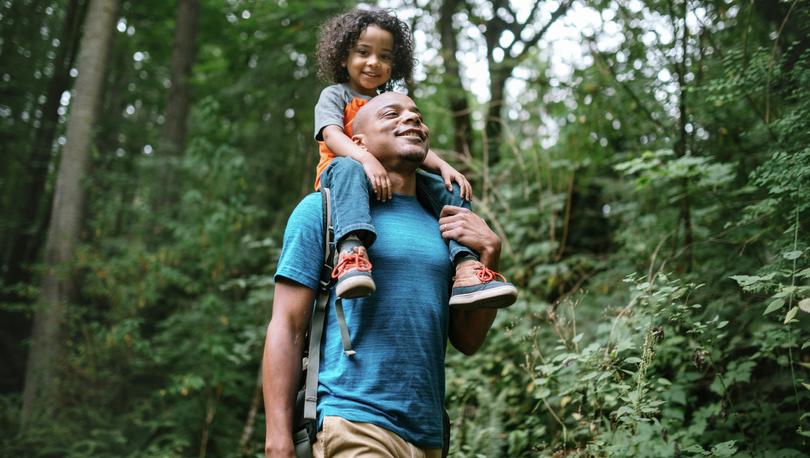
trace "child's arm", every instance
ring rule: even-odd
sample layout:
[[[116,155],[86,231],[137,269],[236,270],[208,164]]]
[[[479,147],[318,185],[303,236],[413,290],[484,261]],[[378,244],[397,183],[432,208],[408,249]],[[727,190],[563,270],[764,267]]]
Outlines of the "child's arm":
[[[370,153],[365,149],[358,146],[347,136],[342,128],[336,125],[329,125],[324,127],[321,134],[326,144],[332,152],[338,156],[351,158],[361,163],[371,184],[377,199],[383,201],[392,199],[391,184],[387,172],[379,161]]]
[[[452,192],[452,182],[454,181],[459,184],[461,196],[464,200],[470,201],[472,197],[472,189],[471,185],[464,175],[459,172],[448,163],[439,157],[433,150],[429,150],[428,154],[422,164],[422,168],[428,171],[440,174],[444,181],[447,189]]]

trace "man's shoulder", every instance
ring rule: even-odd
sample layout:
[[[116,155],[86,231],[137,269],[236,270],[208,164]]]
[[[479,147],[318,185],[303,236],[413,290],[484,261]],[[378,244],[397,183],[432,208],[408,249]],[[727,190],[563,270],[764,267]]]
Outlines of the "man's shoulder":
[[[322,198],[320,192],[313,192],[303,197],[292,211],[288,225],[291,223],[295,223],[300,224],[306,222],[312,222],[317,223],[319,228],[320,226],[322,215]]]

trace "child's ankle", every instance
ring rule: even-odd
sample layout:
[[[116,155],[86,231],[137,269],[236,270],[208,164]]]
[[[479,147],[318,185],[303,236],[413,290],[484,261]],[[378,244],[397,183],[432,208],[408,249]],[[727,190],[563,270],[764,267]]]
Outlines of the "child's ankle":
[[[468,263],[473,262],[479,262],[478,258],[470,253],[461,253],[454,257],[453,261],[455,269],[457,270]]]
[[[364,246],[358,235],[353,233],[350,233],[342,238],[338,243],[338,247],[337,245],[338,252],[349,251],[353,251],[357,247],[362,247]]]

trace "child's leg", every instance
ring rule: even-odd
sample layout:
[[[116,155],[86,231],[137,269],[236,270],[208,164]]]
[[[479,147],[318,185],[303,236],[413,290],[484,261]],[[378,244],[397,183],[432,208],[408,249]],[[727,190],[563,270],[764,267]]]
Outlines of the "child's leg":
[[[464,208],[471,209],[471,203],[465,200],[461,197],[459,185],[453,182],[453,191],[452,193],[447,190],[441,177],[425,172],[421,170],[417,170],[416,177],[416,185],[417,195],[420,201],[429,208],[436,218],[439,218],[442,208],[446,205],[458,206]],[[451,261],[456,262],[461,259],[466,258],[479,259],[478,253],[454,240],[450,240],[448,243]]]
[[[370,196],[368,179],[360,163],[350,158],[335,158],[320,176],[321,186],[331,189],[332,223],[337,244],[338,258],[332,276],[337,279],[336,294],[341,297],[348,298],[367,296],[375,290],[375,285],[371,276],[371,266],[365,249],[372,244],[376,238],[376,233],[370,216],[369,203]]]
[[[489,269],[480,262],[478,253],[454,240],[450,240],[448,244],[451,258],[455,268],[455,276],[451,295],[449,303],[451,307],[463,310],[470,310],[480,308],[499,308],[506,307],[514,303],[517,297],[517,289],[510,283],[506,282],[503,276]],[[448,192],[441,177],[417,170],[417,194],[421,202],[429,208],[438,219],[443,206],[452,205],[471,209],[470,203],[461,198],[458,184],[453,183],[453,192]]]

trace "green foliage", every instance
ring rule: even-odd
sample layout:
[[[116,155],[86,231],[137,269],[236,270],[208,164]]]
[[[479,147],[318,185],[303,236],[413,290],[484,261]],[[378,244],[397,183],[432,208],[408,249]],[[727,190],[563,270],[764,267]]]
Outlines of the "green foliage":
[[[426,58],[424,80],[417,83],[418,101],[430,125],[434,146],[475,180],[477,209],[504,239],[502,271],[521,288],[520,302],[500,314],[484,348],[471,358],[450,350],[447,357],[447,403],[452,419],[451,453],[456,457],[615,456],[801,456],[810,435],[810,372],[808,324],[810,305],[810,95],[809,16],[803,2],[691,2],[686,59],[682,59],[680,2],[604,2],[590,4],[616,32],[608,47],[591,35],[581,39],[589,54],[565,76],[555,72],[541,49],[520,64],[525,89],[504,110],[502,158],[496,167],[449,152],[453,136],[440,63]],[[16,434],[21,394],[12,381],[0,399],[0,456],[256,456],[262,451],[263,425],[256,375],[272,299],[273,273],[282,228],[291,208],[311,187],[317,148],[311,138],[312,110],[318,90],[311,59],[318,24],[346,5],[329,2],[203,1],[186,153],[167,159],[160,143],[173,27],[172,2],[123,2],[101,122],[96,140],[82,245],[74,264],[80,292],[69,308],[59,404],[52,417],[38,419],[26,436]],[[56,2],[3,2],[3,92],[0,125],[10,164],[0,175],[2,190],[18,189],[44,80],[26,74],[47,75],[53,36],[65,12]],[[5,334],[31,315],[37,284],[3,285]],[[159,178],[168,165],[178,200],[159,212],[154,205],[168,188]],[[483,127],[482,107],[471,98],[476,127]],[[18,228],[23,223],[3,215],[2,228]],[[3,208],[15,207],[13,190],[2,197]],[[18,8],[31,4],[41,14],[25,15]],[[435,30],[419,30],[436,44]],[[418,14],[436,13],[434,4]]]

